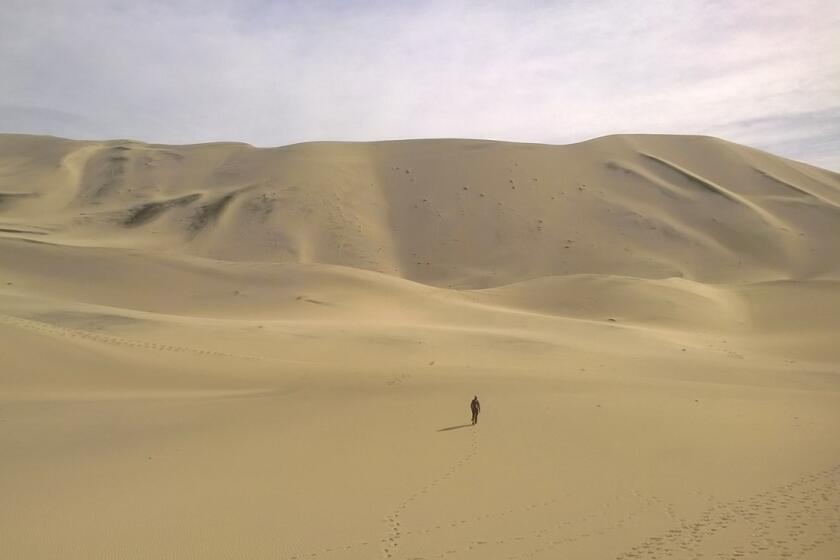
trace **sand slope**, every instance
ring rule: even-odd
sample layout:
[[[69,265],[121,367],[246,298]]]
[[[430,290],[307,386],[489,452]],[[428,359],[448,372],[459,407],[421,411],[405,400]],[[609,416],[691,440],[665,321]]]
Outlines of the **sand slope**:
[[[703,137],[611,136],[567,147],[456,140],[387,142],[367,144],[317,143],[262,150],[242,144],[159,146],[126,141],[74,142],[45,137],[0,136],[4,227],[30,236],[46,234],[72,244],[154,250],[244,262],[322,263],[362,268],[438,286],[482,288],[543,276],[588,273],[654,278],[679,276],[711,282],[808,278],[837,272],[835,228],[840,210],[840,176],[716,139]]]
[[[264,150],[241,144],[167,146],[125,141],[89,142],[0,134],[0,481],[0,541],[11,558],[354,558],[840,558],[840,256],[840,175],[720,140],[677,136],[611,136],[567,147],[468,140],[427,140],[373,143],[316,143]],[[478,392],[484,408],[478,428],[466,426],[469,399]]]

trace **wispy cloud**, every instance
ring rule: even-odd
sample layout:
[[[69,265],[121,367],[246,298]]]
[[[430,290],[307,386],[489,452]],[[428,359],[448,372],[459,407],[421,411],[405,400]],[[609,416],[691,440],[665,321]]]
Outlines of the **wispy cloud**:
[[[797,113],[786,113],[736,121],[720,128],[722,135],[733,138],[740,138],[742,142],[756,146],[763,145],[768,146],[777,153],[784,154],[791,158],[815,162],[829,169],[840,170],[840,104],[829,109]]]
[[[264,146],[323,139],[359,140],[416,137],[478,137],[527,141],[566,142],[617,132],[710,133],[838,170],[840,124],[835,116],[840,104],[840,4],[831,0],[747,2],[698,1],[462,2],[309,1],[131,2],[7,0],[0,16],[0,129],[83,137],[127,137],[166,142],[241,140]]]

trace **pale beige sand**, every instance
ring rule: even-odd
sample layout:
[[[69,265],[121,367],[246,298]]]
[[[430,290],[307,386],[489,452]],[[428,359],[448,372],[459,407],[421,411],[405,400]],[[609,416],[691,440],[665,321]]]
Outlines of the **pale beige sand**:
[[[0,555],[4,558],[399,558],[674,559],[761,558],[840,559],[840,176],[710,137],[614,136],[565,147],[448,140],[356,144],[322,143],[263,150],[240,144],[161,146],[126,141],[80,142],[0,134]],[[467,427],[471,395],[479,394],[484,409],[477,427]]]

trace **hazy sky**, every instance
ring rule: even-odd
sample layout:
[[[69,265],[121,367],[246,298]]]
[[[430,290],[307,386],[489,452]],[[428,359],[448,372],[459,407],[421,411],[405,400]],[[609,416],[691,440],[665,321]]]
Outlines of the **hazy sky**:
[[[205,0],[173,1],[0,0],[0,131],[42,133],[77,138],[125,137],[165,143],[235,140],[266,146],[313,140],[368,140],[419,137],[462,137],[566,143],[611,133],[631,132],[711,134],[840,171],[840,4],[837,0],[695,1],[483,1],[465,2]]]

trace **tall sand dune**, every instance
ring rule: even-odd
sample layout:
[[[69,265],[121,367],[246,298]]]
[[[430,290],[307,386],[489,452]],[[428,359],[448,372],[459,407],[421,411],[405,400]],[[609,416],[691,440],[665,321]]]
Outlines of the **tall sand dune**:
[[[840,558],[840,175],[715,138],[650,135],[611,136],[564,146],[461,140],[416,140],[369,143],[312,143],[265,149],[234,143],[170,146],[122,140],[86,141],[0,134],[0,556],[12,558],[232,558],[335,559],[528,558],[547,559]],[[469,401],[476,394],[483,405],[478,426],[469,425]]]

